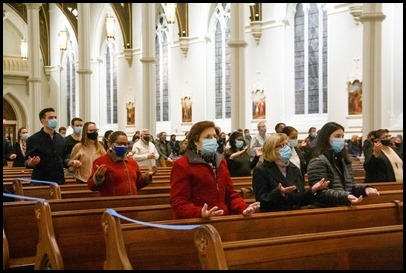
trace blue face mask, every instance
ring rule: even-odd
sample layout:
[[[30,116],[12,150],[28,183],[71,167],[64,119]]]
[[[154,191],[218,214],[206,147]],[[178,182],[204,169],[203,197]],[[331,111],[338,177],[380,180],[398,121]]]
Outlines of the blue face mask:
[[[73,128],[75,133],[77,134],[81,134],[82,132],[82,127],[75,127]]]
[[[125,155],[127,151],[127,147],[125,146],[114,146],[114,151],[117,157],[118,156],[120,157]]]
[[[201,150],[202,153],[206,155],[210,155],[216,152],[216,151],[218,147],[217,139],[213,138],[211,139],[204,139],[203,142]]]
[[[51,119],[47,121],[49,122],[48,123],[47,127],[53,130],[55,130],[57,128],[58,122],[57,124],[57,119]]]
[[[296,148],[298,144],[298,140],[296,139],[289,139],[288,142],[289,147],[294,148],[295,146]]]
[[[292,153],[291,148],[287,145],[284,146],[284,147],[279,150],[280,158],[281,160],[285,162],[290,160],[291,156],[292,158]]]
[[[345,139],[343,138],[333,138],[333,141],[331,145],[333,149],[336,153],[338,153],[342,151],[345,145]]]
[[[235,143],[236,148],[240,149],[241,148],[243,147],[244,143],[244,142],[240,140],[236,140],[236,145]]]

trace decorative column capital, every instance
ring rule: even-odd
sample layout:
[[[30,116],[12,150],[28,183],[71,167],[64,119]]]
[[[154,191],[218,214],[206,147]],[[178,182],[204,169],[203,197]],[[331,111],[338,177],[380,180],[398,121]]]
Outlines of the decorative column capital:
[[[126,48],[125,50],[124,48],[124,54],[125,58],[127,61],[130,67],[131,67],[133,58],[133,52],[134,50],[130,48]]]
[[[179,44],[180,48],[182,51],[184,55],[184,57],[187,57],[188,49],[188,37],[179,37]]]
[[[262,35],[262,21],[252,21],[250,22],[252,35],[254,36],[256,43],[258,46],[261,37]]]
[[[42,5],[42,3],[25,3],[27,9],[39,9]]]

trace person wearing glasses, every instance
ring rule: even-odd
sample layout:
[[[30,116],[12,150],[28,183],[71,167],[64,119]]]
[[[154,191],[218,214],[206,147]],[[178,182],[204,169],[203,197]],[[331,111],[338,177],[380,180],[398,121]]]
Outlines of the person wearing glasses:
[[[94,160],[92,165],[91,174],[87,181],[88,188],[93,191],[99,191],[101,196],[117,196],[136,195],[140,189],[146,186],[152,182],[153,175],[155,175],[157,171],[157,167],[155,166],[150,167],[148,171],[142,174],[138,164],[133,158],[127,155],[129,143],[126,133],[119,131],[114,131],[109,138],[109,147],[106,154],[101,156]]]
[[[262,212],[290,210],[299,209],[303,206],[312,204],[318,192],[327,187],[330,182],[326,179],[322,178],[310,188],[305,191],[304,182],[304,178],[300,169],[294,164],[290,162],[292,154],[291,148],[288,144],[288,138],[286,134],[280,133],[273,133],[264,141],[263,150],[264,163],[260,166],[254,168],[253,173],[253,189],[256,201],[261,203],[260,211]]]
[[[75,178],[77,184],[86,184],[89,177],[90,177],[92,164],[95,159],[105,154],[106,152],[102,144],[98,140],[98,130],[96,124],[93,122],[86,122],[83,127],[81,141],[74,146],[71,153],[71,159],[79,160],[82,164],[80,168],[74,169],[71,168],[70,171],[75,172]]]
[[[379,195],[379,192],[374,188],[366,184],[356,184],[354,181],[354,174],[352,168],[352,159],[345,147],[344,130],[343,126],[335,122],[328,122],[323,126],[318,135],[318,139],[314,149],[313,157],[308,164],[307,172],[310,186],[314,186],[319,180],[324,179],[329,180],[331,183],[317,195],[317,199],[313,206],[318,207],[345,206],[360,204],[366,196],[370,196]]]

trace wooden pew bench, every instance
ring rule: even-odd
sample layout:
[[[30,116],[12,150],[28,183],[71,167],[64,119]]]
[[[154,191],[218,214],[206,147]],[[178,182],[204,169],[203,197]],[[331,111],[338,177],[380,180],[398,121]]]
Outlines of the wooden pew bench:
[[[210,270],[228,269],[239,270],[271,269],[276,270],[378,270],[403,270],[403,225],[393,225],[311,233],[256,239],[223,242],[220,233],[211,225],[203,225],[196,232],[195,242],[203,269]]]
[[[385,191],[380,191],[380,195],[378,196],[373,196],[364,198],[361,204],[373,204],[380,203],[391,202],[394,200],[398,200],[403,201],[403,190],[383,190]],[[252,203],[256,201],[249,189],[248,190],[246,194],[246,198],[244,200],[248,203]],[[252,197],[248,196],[252,195]]]
[[[291,235],[304,233],[333,231],[335,230],[361,228],[375,226],[403,224],[403,202],[393,202],[381,204],[363,205],[348,207],[340,207],[264,213],[256,213],[248,217],[240,215],[213,217],[208,220],[198,218],[155,222],[161,224],[171,224],[197,225],[208,224],[213,225],[219,232],[223,242],[235,240],[242,240]],[[175,234],[165,229],[159,229],[143,225],[128,223],[121,224],[121,220],[107,212],[103,216],[104,228],[107,251],[105,269],[135,269],[139,270],[152,269],[200,269],[201,267],[197,258],[197,251],[192,241],[192,232]]]
[[[383,195],[387,195],[389,193],[394,193],[392,192],[386,192],[388,191],[399,190],[403,190],[403,183],[395,182],[377,182],[373,183],[368,184],[375,188],[379,191],[384,191]],[[250,199],[255,198],[254,194],[253,189],[252,187],[245,187],[240,189],[244,192],[244,195],[243,195],[245,199]],[[305,186],[305,190],[309,188],[309,186]]]
[[[72,270],[78,269],[87,270],[102,270],[105,259],[106,251],[101,222],[101,218],[106,209],[91,209],[53,212],[50,205],[46,202],[39,202],[36,204],[39,235],[40,240],[37,246],[37,253],[35,269]],[[172,218],[172,210],[169,204],[165,205],[154,205],[116,208],[117,212],[131,218],[135,218],[145,221],[167,220]]]
[[[27,266],[34,267],[36,251],[36,246],[39,240],[38,233],[39,235],[37,221],[35,217],[35,205],[37,201],[16,201],[14,202],[3,202],[3,228],[8,239],[9,248],[10,264],[10,268],[18,268]],[[160,205],[169,206],[169,194],[151,194],[147,195],[108,197],[76,198],[68,199],[57,199],[47,200],[51,207],[53,212],[72,210],[83,210],[87,209],[129,207],[153,205]]]

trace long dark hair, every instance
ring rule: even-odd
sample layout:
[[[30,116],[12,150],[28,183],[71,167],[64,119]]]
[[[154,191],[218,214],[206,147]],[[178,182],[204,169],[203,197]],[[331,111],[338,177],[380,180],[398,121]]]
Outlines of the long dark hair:
[[[335,122],[327,122],[321,129],[317,137],[317,140],[311,157],[315,157],[322,154],[326,156],[327,158],[331,158],[331,156],[333,152],[332,147],[330,143],[330,137],[333,132],[340,129],[344,131],[344,127],[341,125]],[[344,159],[346,163],[350,163],[351,159],[348,153],[347,147],[343,147],[345,148],[339,153]]]

